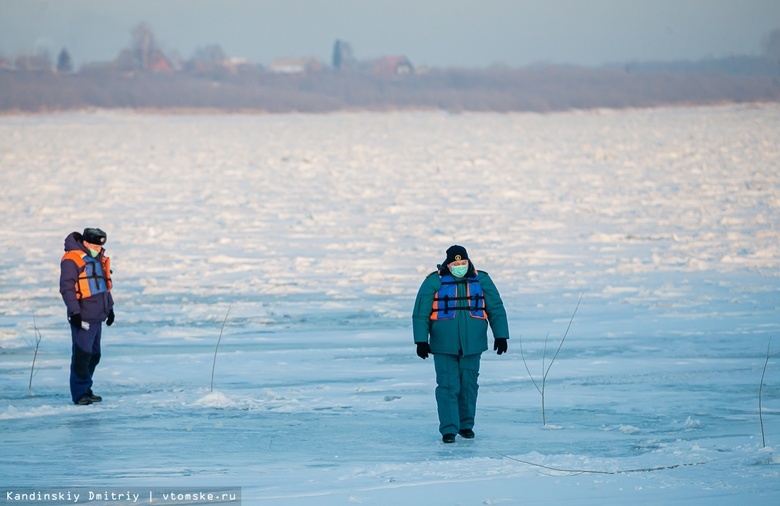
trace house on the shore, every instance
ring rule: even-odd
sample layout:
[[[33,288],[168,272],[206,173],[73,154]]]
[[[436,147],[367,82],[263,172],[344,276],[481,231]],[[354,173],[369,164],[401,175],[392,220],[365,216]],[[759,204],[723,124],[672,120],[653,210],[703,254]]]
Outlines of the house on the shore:
[[[159,50],[153,50],[149,56],[147,61],[145,70],[158,73],[164,73],[173,71],[173,66],[169,58],[168,58]]]
[[[376,74],[382,76],[389,77],[407,75],[414,73],[414,68],[406,56],[398,55],[396,56],[385,56],[375,61],[372,66],[372,71]]]
[[[298,75],[306,74],[320,71],[322,68],[322,64],[315,58],[280,58],[275,60],[269,65],[268,70],[273,73],[279,74]]]

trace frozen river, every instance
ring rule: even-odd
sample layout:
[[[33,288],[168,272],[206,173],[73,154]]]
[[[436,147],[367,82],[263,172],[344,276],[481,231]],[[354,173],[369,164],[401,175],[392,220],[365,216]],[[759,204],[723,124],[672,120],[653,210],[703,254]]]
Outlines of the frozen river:
[[[759,387],[770,339],[773,354],[780,349],[780,105],[533,114],[360,113],[324,115],[164,115],[106,112],[0,117],[0,458],[1,491],[40,487],[240,487],[244,504],[621,504],[779,504],[780,495],[780,357],[768,362],[762,394],[763,433],[759,417]],[[437,431],[433,365],[416,357],[411,334],[411,309],[418,286],[454,242],[466,246],[477,268],[491,272],[510,315],[509,355],[483,355],[475,440],[444,446]],[[115,281],[116,325],[104,330],[104,353],[94,381],[105,402],[86,407],[71,406],[67,384],[71,342],[57,283],[65,235],[87,226],[106,230]],[[519,346],[536,381],[563,334],[580,296],[583,300],[545,385],[546,425],[542,424],[541,399],[527,372]],[[36,328],[42,338],[28,395]],[[215,346],[226,318],[224,330],[211,383]]]

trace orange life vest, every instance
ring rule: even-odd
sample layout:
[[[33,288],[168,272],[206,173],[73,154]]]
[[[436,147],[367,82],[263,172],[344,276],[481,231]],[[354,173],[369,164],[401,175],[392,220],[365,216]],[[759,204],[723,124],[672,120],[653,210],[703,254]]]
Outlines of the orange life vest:
[[[105,256],[101,256],[94,258],[87,252],[79,250],[72,250],[65,253],[62,258],[62,261],[69,260],[73,261],[79,269],[79,277],[75,284],[76,296],[78,300],[86,298],[110,291],[112,287],[110,264],[110,259]]]

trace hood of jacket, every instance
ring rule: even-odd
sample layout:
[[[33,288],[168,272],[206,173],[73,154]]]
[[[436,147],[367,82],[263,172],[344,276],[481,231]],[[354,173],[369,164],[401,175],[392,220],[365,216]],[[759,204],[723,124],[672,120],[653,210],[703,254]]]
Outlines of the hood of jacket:
[[[80,250],[89,253],[89,249],[83,243],[83,237],[80,232],[74,231],[65,238],[64,245],[64,249],[67,253],[67,251]],[[101,247],[101,253],[105,250]]]

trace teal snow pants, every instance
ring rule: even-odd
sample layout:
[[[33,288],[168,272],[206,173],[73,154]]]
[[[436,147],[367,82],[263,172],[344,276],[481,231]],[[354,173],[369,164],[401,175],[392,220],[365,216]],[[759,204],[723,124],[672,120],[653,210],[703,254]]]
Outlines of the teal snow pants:
[[[439,428],[440,434],[457,434],[459,430],[472,429],[474,425],[478,386],[477,380],[479,375],[479,371],[481,354],[464,356],[441,354],[434,354],[434,361],[437,386],[435,393],[440,424]]]

